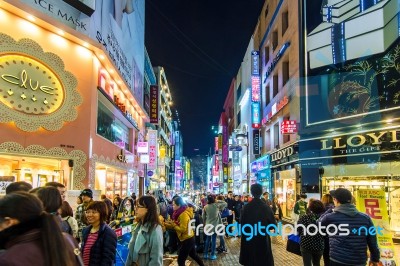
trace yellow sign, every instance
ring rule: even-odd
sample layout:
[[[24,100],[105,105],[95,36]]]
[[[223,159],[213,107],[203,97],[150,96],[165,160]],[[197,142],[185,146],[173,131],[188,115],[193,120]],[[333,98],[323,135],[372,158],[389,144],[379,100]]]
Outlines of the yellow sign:
[[[159,150],[159,157],[161,158],[165,158],[166,154],[166,148],[163,146],[161,146]]]
[[[52,70],[40,62],[30,57],[22,55],[9,53],[7,54],[0,54],[0,102],[14,110],[28,114],[43,115],[52,113],[59,109],[63,102],[65,93],[60,80]]]
[[[377,234],[377,239],[381,254],[381,262],[385,265],[396,265],[395,261],[396,259],[394,246],[390,229],[385,193],[383,190],[377,189],[363,189],[357,191],[357,199],[356,201],[358,210],[370,216],[376,228],[379,227],[383,228],[383,234]]]

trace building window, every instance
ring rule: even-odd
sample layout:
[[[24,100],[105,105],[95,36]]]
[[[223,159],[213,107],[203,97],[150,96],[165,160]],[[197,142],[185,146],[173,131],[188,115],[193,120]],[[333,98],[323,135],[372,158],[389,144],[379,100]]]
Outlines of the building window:
[[[282,37],[286,31],[288,27],[288,11],[284,12],[282,14]]]
[[[268,46],[267,45],[264,49],[264,61],[266,66],[269,61],[270,59],[270,47]]]
[[[241,111],[239,111],[237,115],[237,125],[240,125],[241,123]]]
[[[271,150],[271,137],[269,128],[266,132],[265,130],[264,142],[265,140],[264,145],[265,149],[263,153],[265,153]]]
[[[286,84],[289,79],[289,62],[287,61],[285,62],[283,62],[282,67],[282,71],[283,87]]]
[[[107,139],[123,149],[130,151],[129,128],[113,114],[113,112],[108,109],[103,103],[99,101],[98,104],[97,127],[97,134]]]
[[[241,83],[240,83],[237,90],[237,102],[238,102],[240,98],[242,93],[241,92],[242,88],[241,90]]]
[[[275,97],[278,93],[279,89],[278,84],[278,75],[274,75],[273,78],[273,97]]]
[[[272,34],[272,49],[274,52],[277,47],[278,45],[278,33],[276,29]]]
[[[274,147],[275,149],[279,149],[280,146],[279,141],[280,130],[279,129],[279,123],[278,121],[275,125],[274,123]]]
[[[267,106],[270,102],[271,98],[270,100],[270,86],[268,85],[266,86],[265,87],[265,105]]]
[[[269,6],[267,5],[265,9],[265,14],[264,12],[265,16],[266,17],[267,17],[269,10]]]

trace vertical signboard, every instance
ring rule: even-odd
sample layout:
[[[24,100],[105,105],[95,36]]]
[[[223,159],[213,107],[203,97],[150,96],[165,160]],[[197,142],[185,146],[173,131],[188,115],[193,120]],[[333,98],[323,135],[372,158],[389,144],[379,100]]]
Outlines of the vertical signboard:
[[[229,167],[225,166],[223,168],[223,182],[226,183],[228,182],[228,168]]]
[[[170,172],[174,172],[175,170],[175,145],[171,145],[171,153],[170,168]]]
[[[259,76],[259,51],[252,51],[251,54],[251,75],[254,76]]]
[[[159,117],[159,92],[158,87],[157,85],[153,85],[151,86],[150,87],[150,123],[154,124],[158,124]]]
[[[361,189],[356,192],[357,194],[357,209],[361,212],[366,213],[372,220],[375,227],[374,234],[376,234],[378,244],[381,254],[381,259],[382,265],[396,265],[395,257],[395,249],[392,238],[393,237],[391,231],[389,231],[389,219],[387,210],[387,206],[385,192],[384,190],[376,189]],[[362,227],[352,233],[364,235],[371,234],[371,228],[363,230],[362,231]]]
[[[148,130],[148,134],[149,152],[149,164],[147,165],[147,169],[150,170],[155,170],[157,167],[157,158],[158,154],[157,143],[157,130]]]
[[[254,131],[253,129],[253,154],[256,155],[260,155],[260,131],[259,129],[255,129]]]
[[[252,123],[252,127],[255,128],[260,128],[261,124],[261,114],[260,102],[252,102],[251,105],[251,109]]]
[[[219,147],[219,138],[217,137],[215,137],[215,142],[214,146],[216,146],[214,148],[215,152],[218,151]]]
[[[261,94],[260,89],[260,77],[258,76],[253,76],[251,77],[252,91],[251,95],[252,101],[253,102],[260,102],[261,99],[260,94]]]
[[[260,105],[261,99],[260,80],[259,65],[259,52],[257,51],[252,51],[251,54],[251,110],[252,128],[260,128],[261,124],[261,109]]]

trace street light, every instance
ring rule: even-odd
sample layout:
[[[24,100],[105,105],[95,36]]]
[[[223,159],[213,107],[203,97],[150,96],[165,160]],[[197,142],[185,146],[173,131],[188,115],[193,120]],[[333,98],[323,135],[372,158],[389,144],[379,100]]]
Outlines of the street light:
[[[249,195],[250,191],[250,169],[249,165],[250,161],[249,142],[249,139],[248,132],[247,129],[245,133],[237,133],[236,135],[236,139],[240,141],[244,141],[242,140],[246,139],[246,144],[241,144],[245,146],[246,146],[246,153],[247,158],[246,163],[246,168],[247,186],[247,192]]]

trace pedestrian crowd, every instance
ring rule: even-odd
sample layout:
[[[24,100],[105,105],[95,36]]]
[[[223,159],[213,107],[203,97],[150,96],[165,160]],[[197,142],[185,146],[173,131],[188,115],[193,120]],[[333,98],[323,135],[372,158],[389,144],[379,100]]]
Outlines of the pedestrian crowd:
[[[93,190],[84,188],[76,199],[77,207],[75,212],[65,199],[66,189],[64,185],[56,182],[49,182],[44,187],[34,188],[26,182],[15,182],[6,187],[6,195],[0,199],[0,265],[58,265],[65,266],[114,265],[117,251],[117,235],[113,227],[122,222],[132,221],[132,236],[128,247],[127,266],[138,265],[162,266],[164,257],[177,257],[178,265],[183,266],[189,257],[199,265],[204,266],[204,260],[214,260],[228,252],[224,239],[229,236],[217,235],[217,226],[235,223],[246,224],[276,224],[283,219],[281,205],[277,198],[271,198],[268,192],[263,192],[261,184],[251,185],[251,195],[235,195],[230,191],[225,195],[201,194],[199,198],[187,199],[178,195],[173,196],[160,190],[150,191],[138,198],[134,194],[124,199],[117,195],[110,199],[103,195],[99,201],[93,200]],[[328,235],[319,233],[307,236],[299,226],[296,234],[300,237],[299,246],[304,266],[319,266],[322,256],[325,265],[335,266],[356,265],[366,265],[369,256],[369,264],[375,266],[379,265],[380,256],[376,235],[358,235],[344,236],[337,234]],[[355,226],[373,227],[371,218],[357,210],[354,204],[354,198],[348,189],[339,188],[323,196],[321,200],[311,199],[307,201],[307,195],[301,194],[294,207],[294,220],[306,227],[312,224],[331,225],[349,224],[351,228]],[[239,264],[249,266],[275,265],[270,235],[256,234],[249,240],[241,236]],[[198,234],[193,230],[189,230],[189,225],[194,218],[196,225],[202,224],[211,228],[206,236],[202,231]],[[202,253],[202,257],[197,254]]]

